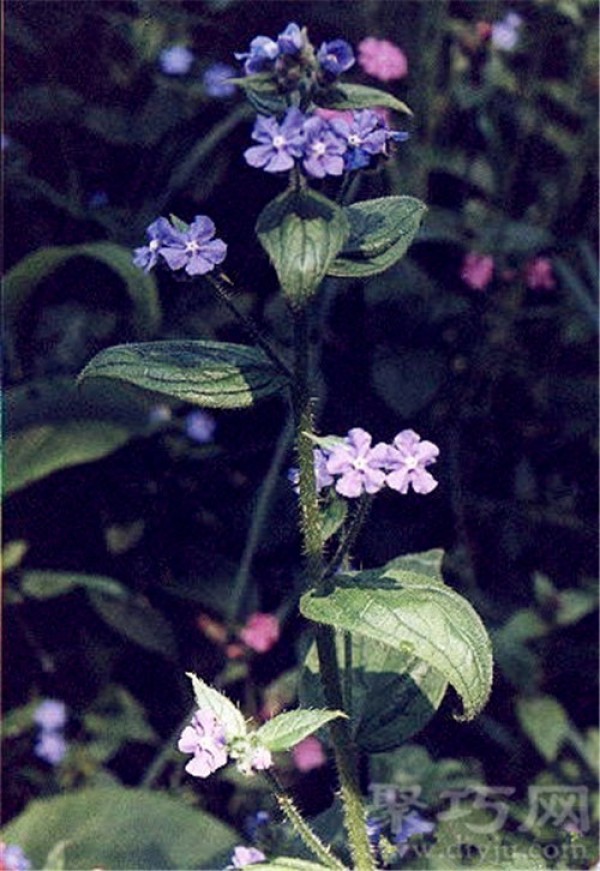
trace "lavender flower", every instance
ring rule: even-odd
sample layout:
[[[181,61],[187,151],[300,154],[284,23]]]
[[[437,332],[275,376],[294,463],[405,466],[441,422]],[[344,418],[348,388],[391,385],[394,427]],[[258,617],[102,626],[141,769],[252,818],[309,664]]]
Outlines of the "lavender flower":
[[[252,134],[252,138],[261,144],[249,148],[243,153],[248,165],[258,168],[263,168],[268,172],[279,172],[291,169],[294,164],[294,159],[301,157],[304,140],[303,128],[304,116],[298,109],[293,107],[286,114],[280,125],[273,116],[264,117],[260,115],[256,120]]]
[[[329,123],[334,130],[346,143],[348,149],[344,157],[346,169],[358,169],[369,165],[374,156],[385,153],[389,132],[381,115],[370,109],[365,109],[353,113],[353,117],[350,123],[342,118],[331,119]]]
[[[67,717],[66,712],[66,706],[62,701],[54,699],[45,699],[39,705],[34,713],[33,718],[34,723],[44,730],[60,730],[65,726]]]
[[[159,243],[159,252],[172,270],[184,269],[188,275],[204,275],[225,259],[227,251],[227,246],[221,239],[213,239],[215,232],[214,222],[208,216],[198,215],[186,231],[172,230],[170,237],[162,240],[162,244]]]
[[[237,846],[234,850],[231,861],[233,868],[243,868],[249,865],[260,863],[266,861],[266,856],[259,850],[253,847]]]
[[[426,820],[417,811],[411,811],[402,818],[400,826],[395,836],[395,842],[398,848],[398,853],[401,858],[411,849],[406,843],[411,837],[421,834],[430,834],[435,828],[435,824]]]
[[[430,441],[421,441],[419,435],[412,430],[404,430],[394,437],[393,445],[388,447],[386,466],[388,470],[386,482],[389,487],[403,494],[407,493],[411,484],[415,493],[428,494],[436,488],[438,483],[425,468],[435,462],[440,449]]]
[[[227,763],[227,743],[224,729],[210,709],[198,709],[192,718],[191,725],[185,727],[178,742],[178,748],[181,752],[193,754],[193,758],[186,764],[185,770],[193,776],[205,778]]]
[[[491,37],[491,41],[495,48],[505,51],[512,51],[516,46],[520,37],[520,30],[523,23],[522,17],[518,14],[510,11],[501,21],[495,22],[492,26]]]
[[[36,756],[54,766],[60,764],[66,755],[67,749],[67,743],[61,732],[56,730],[46,730],[42,729],[34,747],[34,752]]]
[[[185,419],[185,431],[188,437],[199,444],[205,444],[210,443],[213,439],[217,424],[213,416],[207,412],[201,409],[190,412]]]
[[[300,27],[295,23],[289,23],[283,32],[277,37],[277,44],[280,54],[285,55],[292,55],[297,54],[302,50],[303,44],[303,36]]]
[[[280,50],[277,42],[265,36],[258,36],[251,41],[249,52],[241,53],[235,53],[234,55],[237,60],[244,60],[244,70],[247,75],[257,73],[269,68],[278,56]]]
[[[372,439],[371,434],[360,428],[352,428],[344,442],[333,447],[326,462],[327,471],[333,475],[340,476],[336,482],[335,488],[338,493],[349,498],[355,498],[365,493],[373,494],[377,492],[384,486],[386,479],[384,470],[388,455],[389,447],[381,442],[371,448]]]
[[[0,869],[4,869],[4,871],[28,871],[32,867],[24,852],[20,846],[15,844],[8,844],[4,842],[0,842]]]
[[[355,64],[355,56],[352,48],[345,40],[337,39],[330,42],[323,42],[317,53],[317,59],[322,70],[334,77],[336,77],[350,69]]]
[[[162,246],[167,245],[177,240],[176,233],[167,219],[163,217],[159,217],[158,219],[148,226],[146,232],[150,240],[147,246],[140,247],[135,249],[133,259],[134,264],[148,272],[155,266],[158,261],[159,254]]]
[[[162,72],[168,75],[184,75],[188,73],[194,61],[195,56],[188,48],[183,45],[174,45],[162,51],[159,56],[159,62]]]
[[[367,836],[371,845],[377,847],[379,843],[383,827],[381,822],[375,819],[367,818],[366,826],[367,830]]]
[[[228,64],[220,63],[214,63],[205,70],[202,79],[205,91],[208,96],[216,98],[226,98],[234,95],[236,91],[236,86],[228,81],[236,75],[236,70]]]
[[[317,116],[313,116],[304,122],[303,130],[305,137],[303,152],[303,167],[308,174],[317,178],[322,178],[327,175],[340,176],[344,170],[344,154],[347,150],[347,144],[344,140],[333,128],[329,122]]]
[[[316,485],[318,492],[329,486],[334,482],[334,478],[327,469],[327,459],[329,454],[320,448],[314,448],[314,462]],[[293,467],[288,470],[287,476],[296,493],[299,493],[299,485],[300,475],[298,467]]]

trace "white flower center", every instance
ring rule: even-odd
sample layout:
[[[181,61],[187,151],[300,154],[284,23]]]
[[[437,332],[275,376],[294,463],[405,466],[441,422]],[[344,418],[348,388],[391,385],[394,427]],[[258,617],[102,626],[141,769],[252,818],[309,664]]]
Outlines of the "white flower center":
[[[354,468],[358,471],[364,471],[368,466],[367,459],[364,457],[357,457],[353,462]]]
[[[360,145],[361,145],[362,141],[359,135],[357,134],[351,134],[348,138],[348,142],[350,146],[356,147]]]
[[[273,148],[279,149],[283,148],[286,144],[286,138],[280,134],[274,137],[272,141]]]
[[[313,152],[317,156],[323,156],[326,152],[326,145],[322,142],[317,142],[312,145]]]
[[[197,241],[193,240],[186,242],[185,250],[190,252],[194,252],[199,251],[200,247]]]
[[[149,242],[148,248],[152,251],[156,251],[160,246],[160,243],[158,239],[154,239]]]
[[[418,459],[414,456],[410,456],[405,459],[404,463],[407,470],[412,470],[417,468],[419,464]]]

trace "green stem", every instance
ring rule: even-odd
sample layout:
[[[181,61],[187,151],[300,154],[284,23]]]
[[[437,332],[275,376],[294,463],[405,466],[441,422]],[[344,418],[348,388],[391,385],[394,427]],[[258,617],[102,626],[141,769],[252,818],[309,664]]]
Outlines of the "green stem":
[[[280,808],[304,843],[326,867],[341,871],[345,871],[345,867],[331,852],[329,847],[325,845],[304,819],[296,807],[293,801],[284,791],[279,781],[273,773],[266,772],[270,781],[274,787],[277,801]]]
[[[180,723],[170,735],[159,751],[146,771],[139,785],[142,788],[150,789],[158,779],[163,770],[172,758],[173,750],[179,737],[185,726],[189,724],[197,709],[197,704],[189,711],[188,711]]]
[[[360,499],[356,512],[354,514],[345,534],[342,538],[334,555],[329,562],[326,569],[326,577],[334,575],[340,567],[345,557],[349,554],[355,543],[362,529],[370,511],[372,504],[372,498],[367,494],[363,494]]]

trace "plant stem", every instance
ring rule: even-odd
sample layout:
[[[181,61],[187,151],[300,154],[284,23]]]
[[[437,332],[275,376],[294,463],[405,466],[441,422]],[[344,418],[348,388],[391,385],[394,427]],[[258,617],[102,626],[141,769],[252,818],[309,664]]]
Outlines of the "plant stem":
[[[372,498],[364,493],[361,497],[357,508],[345,534],[341,540],[335,553],[329,562],[326,568],[326,576],[330,576],[336,573],[340,567],[344,559],[353,547],[368,516],[372,505]]]
[[[310,347],[307,315],[305,310],[294,310],[295,373],[293,398],[296,427],[296,439],[300,476],[299,486],[303,536],[308,580],[320,594],[325,595],[333,588],[333,575],[327,575],[324,569],[323,539],[314,468],[314,450],[311,438],[313,431],[310,389]],[[347,719],[337,719],[329,724],[343,802],[344,820],[354,867],[358,871],[370,871],[376,867],[367,834],[365,814],[358,778],[356,752]],[[334,628],[316,623],[315,632],[320,674],[327,706],[335,710],[344,710],[340,670],[337,655]]]
[[[280,808],[304,843],[319,859],[326,867],[341,871],[345,871],[345,866],[331,853],[330,848],[326,846],[304,819],[292,800],[284,791],[277,777],[271,772],[265,772],[274,787],[277,801]]]
[[[140,788],[144,788],[151,789],[163,770],[172,757],[173,751],[177,741],[183,729],[189,723],[197,709],[196,704],[194,707],[188,711],[180,723],[168,738],[154,758],[139,784]]]

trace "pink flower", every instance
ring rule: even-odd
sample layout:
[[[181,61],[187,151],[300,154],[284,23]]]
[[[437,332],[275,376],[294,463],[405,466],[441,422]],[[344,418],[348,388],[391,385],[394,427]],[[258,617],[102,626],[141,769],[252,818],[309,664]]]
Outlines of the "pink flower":
[[[280,627],[279,622],[276,616],[271,614],[256,612],[249,617],[245,625],[239,632],[239,636],[246,645],[253,650],[259,653],[266,653],[279,640],[280,634]]]
[[[382,40],[372,37],[368,37],[359,43],[358,48],[359,52],[358,63],[366,73],[384,82],[401,79],[407,75],[408,69],[408,64],[406,56],[400,48],[388,40]]]
[[[293,749],[292,754],[295,766],[300,772],[307,772],[322,766],[326,761],[326,757],[321,742],[313,736],[309,736],[298,743]]]
[[[552,263],[548,258],[542,257],[538,257],[526,264],[524,269],[525,283],[530,289],[537,290],[550,290],[556,287],[556,283],[552,268]]]
[[[470,252],[465,255],[460,274],[461,279],[470,287],[477,290],[484,290],[490,282],[492,278],[494,269],[494,261],[492,256],[479,254],[476,252]]]

